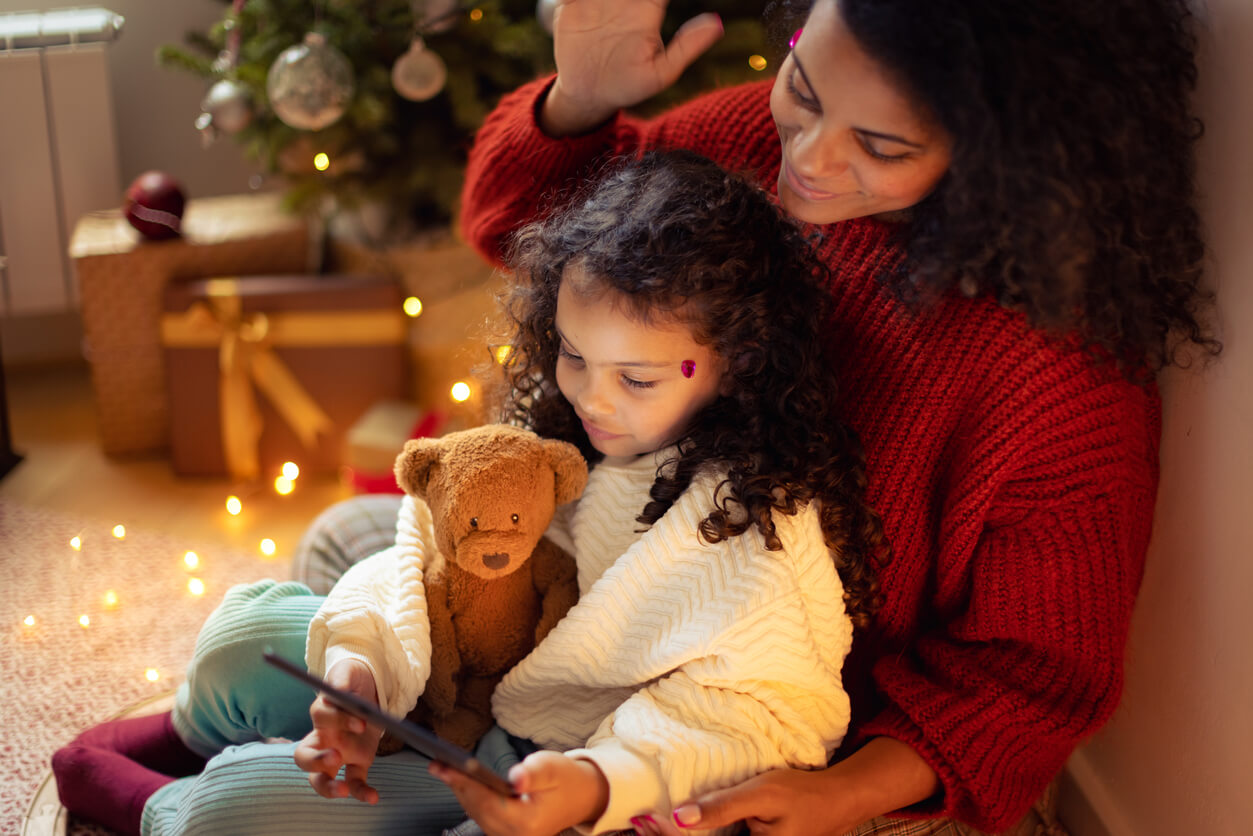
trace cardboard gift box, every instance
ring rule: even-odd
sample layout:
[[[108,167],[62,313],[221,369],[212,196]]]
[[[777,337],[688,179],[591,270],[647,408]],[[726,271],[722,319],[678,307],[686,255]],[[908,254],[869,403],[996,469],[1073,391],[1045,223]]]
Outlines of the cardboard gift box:
[[[170,422],[159,332],[164,287],[172,281],[225,275],[307,273],[316,265],[317,239],[308,222],[283,211],[279,194],[261,193],[189,200],[183,219],[183,237],[164,241],[145,241],[117,210],[90,213],[78,221],[69,247],[81,300],[85,351],[90,364],[101,445],[109,455],[158,452],[167,446]]]
[[[201,280],[171,284],[165,291],[161,331],[169,400],[171,451],[174,470],[181,475],[209,476],[226,475],[242,481],[275,475],[284,462],[293,461],[306,473],[335,473],[343,460],[346,432],[377,401],[408,396],[407,322],[399,286],[392,278],[348,275],[283,275]]]

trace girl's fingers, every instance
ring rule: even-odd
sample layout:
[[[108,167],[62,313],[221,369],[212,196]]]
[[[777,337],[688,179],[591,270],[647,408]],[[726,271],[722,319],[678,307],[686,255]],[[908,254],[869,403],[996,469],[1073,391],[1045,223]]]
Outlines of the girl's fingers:
[[[350,765],[345,771],[345,782],[349,793],[359,801],[370,804],[375,804],[378,800],[378,792],[366,783],[367,770],[355,765]]]
[[[330,799],[346,797],[349,793],[348,788],[343,782],[321,773],[312,773],[307,777],[313,789],[321,796]]]
[[[365,732],[367,725],[364,720],[340,709],[319,696],[312,705],[310,713],[315,726],[330,726],[334,725],[349,733],[360,734]]]
[[[317,739],[307,739],[295,748],[294,759],[296,763],[303,771],[328,775],[332,777],[336,774],[342,763],[341,755],[333,748],[323,748]]]

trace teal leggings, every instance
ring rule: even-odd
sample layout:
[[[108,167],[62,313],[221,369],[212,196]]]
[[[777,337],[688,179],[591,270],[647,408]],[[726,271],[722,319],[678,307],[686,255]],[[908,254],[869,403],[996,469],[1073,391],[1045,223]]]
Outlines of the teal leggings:
[[[463,821],[464,813],[447,787],[427,774],[427,759],[409,750],[375,760],[368,778],[381,797],[375,806],[348,799],[325,799],[316,794],[292,758],[296,742],[311,730],[309,707],[315,696],[310,689],[265,664],[260,655],[266,648],[302,664],[308,625],[323,600],[302,583],[263,581],[231,589],[203,626],[184,683],[179,687],[172,715],[175,728],[189,747],[210,759],[202,773],[167,784],[149,799],[143,813],[142,834],[377,834],[437,835]],[[519,760],[507,734],[495,727],[480,742],[476,755],[502,773]]]

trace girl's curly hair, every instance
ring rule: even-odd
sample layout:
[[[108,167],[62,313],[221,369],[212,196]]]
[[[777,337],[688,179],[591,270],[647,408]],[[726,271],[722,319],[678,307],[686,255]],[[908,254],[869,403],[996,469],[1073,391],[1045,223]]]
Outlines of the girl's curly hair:
[[[954,139],[951,165],[945,177],[899,230],[907,257],[891,283],[906,298],[918,299],[955,289],[967,295],[989,294],[1006,307],[1023,311],[1035,327],[1078,338],[1086,346],[1118,362],[1129,375],[1186,361],[1188,343],[1213,356],[1222,349],[1203,319],[1213,299],[1200,285],[1205,250],[1194,205],[1194,144],[1203,129],[1190,110],[1190,96],[1197,78],[1187,0],[836,0],[842,19],[857,40]],[[813,3],[800,0],[777,0],[773,10],[780,35],[794,27]]]
[[[680,321],[725,361],[728,375],[716,400],[699,412],[677,444],[677,458],[660,467],[639,521],[648,525],[660,519],[699,473],[714,466],[728,474],[699,530],[706,541],[717,542],[756,527],[771,549],[782,548],[771,518],[774,510],[791,515],[809,500],[819,502],[822,531],[843,582],[848,613],[860,628],[868,625],[880,601],[874,566],[888,557],[881,519],[865,502],[866,477],[861,446],[853,431],[841,422],[834,359],[822,339],[830,311],[825,271],[798,228],[785,218],[761,189],[694,153],[648,153],[639,161],[613,163],[607,174],[562,210],[522,228],[514,238],[507,261],[514,273],[503,307],[513,332],[505,367],[508,390],[504,419],[576,444],[591,463],[601,460],[555,381],[559,342],[554,329],[558,291],[567,267],[576,266],[642,321]]]

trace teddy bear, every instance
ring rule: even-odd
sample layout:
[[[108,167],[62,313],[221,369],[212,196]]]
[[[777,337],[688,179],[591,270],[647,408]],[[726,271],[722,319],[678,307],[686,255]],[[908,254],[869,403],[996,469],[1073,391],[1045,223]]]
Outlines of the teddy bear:
[[[558,506],[579,498],[587,482],[587,464],[576,446],[509,425],[492,424],[436,437],[409,440],[395,462],[396,483],[407,493],[428,503],[438,552],[427,556],[424,581],[432,650],[429,679],[410,718],[448,740],[470,750],[493,723],[489,699],[500,679],[548,633],[578,599],[577,574],[573,557],[543,536]],[[400,749],[399,741],[388,736],[380,742],[380,754]]]

